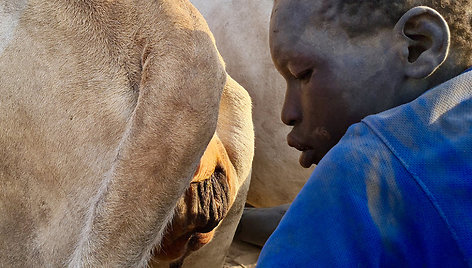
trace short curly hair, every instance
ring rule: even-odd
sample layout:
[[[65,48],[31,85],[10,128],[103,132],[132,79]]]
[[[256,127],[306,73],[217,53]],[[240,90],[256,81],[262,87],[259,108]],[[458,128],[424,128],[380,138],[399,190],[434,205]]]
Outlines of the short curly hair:
[[[449,25],[451,33],[451,45],[455,50],[459,49],[461,58],[459,60],[463,64],[471,64],[472,59],[472,0],[361,0],[340,0],[336,1],[324,1],[319,15],[325,20],[333,20],[336,14],[345,14],[340,22],[348,34],[355,36],[374,31],[380,27],[389,27],[394,25],[406,11],[416,6],[428,6],[438,11],[445,19]]]

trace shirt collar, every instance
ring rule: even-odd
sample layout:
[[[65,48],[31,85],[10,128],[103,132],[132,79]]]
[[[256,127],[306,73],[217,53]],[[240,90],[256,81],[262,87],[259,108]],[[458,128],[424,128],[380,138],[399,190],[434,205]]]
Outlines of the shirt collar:
[[[463,72],[465,73],[471,71],[472,71],[472,67],[468,68],[468,69]]]

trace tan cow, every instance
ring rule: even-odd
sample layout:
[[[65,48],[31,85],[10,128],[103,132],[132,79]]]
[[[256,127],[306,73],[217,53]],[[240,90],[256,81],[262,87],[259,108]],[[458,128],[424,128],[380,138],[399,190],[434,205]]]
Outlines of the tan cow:
[[[122,267],[141,267],[147,265],[152,249],[160,244],[168,223],[172,220],[174,209],[188,187],[202,155],[212,136],[218,137],[221,142],[217,156],[226,161],[215,162],[215,170],[223,171],[228,185],[230,202],[249,173],[252,154],[252,126],[250,122],[250,101],[246,92],[228,79],[211,34],[199,13],[186,1],[177,0],[135,1],[113,0],[2,0],[0,6],[0,266],[15,267]]]
[[[256,138],[256,147],[251,180],[251,184],[248,196],[248,203],[257,207],[271,207],[291,202],[309,177],[313,169],[303,169],[298,162],[299,152],[287,145],[286,136],[291,129],[281,122],[280,117],[286,87],[285,82],[276,70],[271,59],[269,48],[269,22],[274,0],[190,0],[194,5],[202,13],[215,37],[218,48],[226,63],[228,73],[250,93],[254,104],[254,119]]]

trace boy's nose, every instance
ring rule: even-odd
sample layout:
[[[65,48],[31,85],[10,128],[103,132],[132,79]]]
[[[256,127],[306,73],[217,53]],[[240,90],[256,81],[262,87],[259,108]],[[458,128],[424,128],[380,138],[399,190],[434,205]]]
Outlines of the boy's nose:
[[[287,88],[287,89],[281,115],[281,119],[283,123],[290,126],[294,126],[295,124],[301,120],[300,101],[298,94],[288,87]]]

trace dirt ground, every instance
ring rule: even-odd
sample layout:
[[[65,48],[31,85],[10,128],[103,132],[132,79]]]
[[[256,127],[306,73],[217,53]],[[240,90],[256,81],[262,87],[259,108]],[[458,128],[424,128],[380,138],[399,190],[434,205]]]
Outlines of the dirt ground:
[[[236,240],[234,240],[231,246],[228,254],[225,261],[224,268],[256,268],[257,260],[261,250],[261,248],[251,245],[247,243]]]

